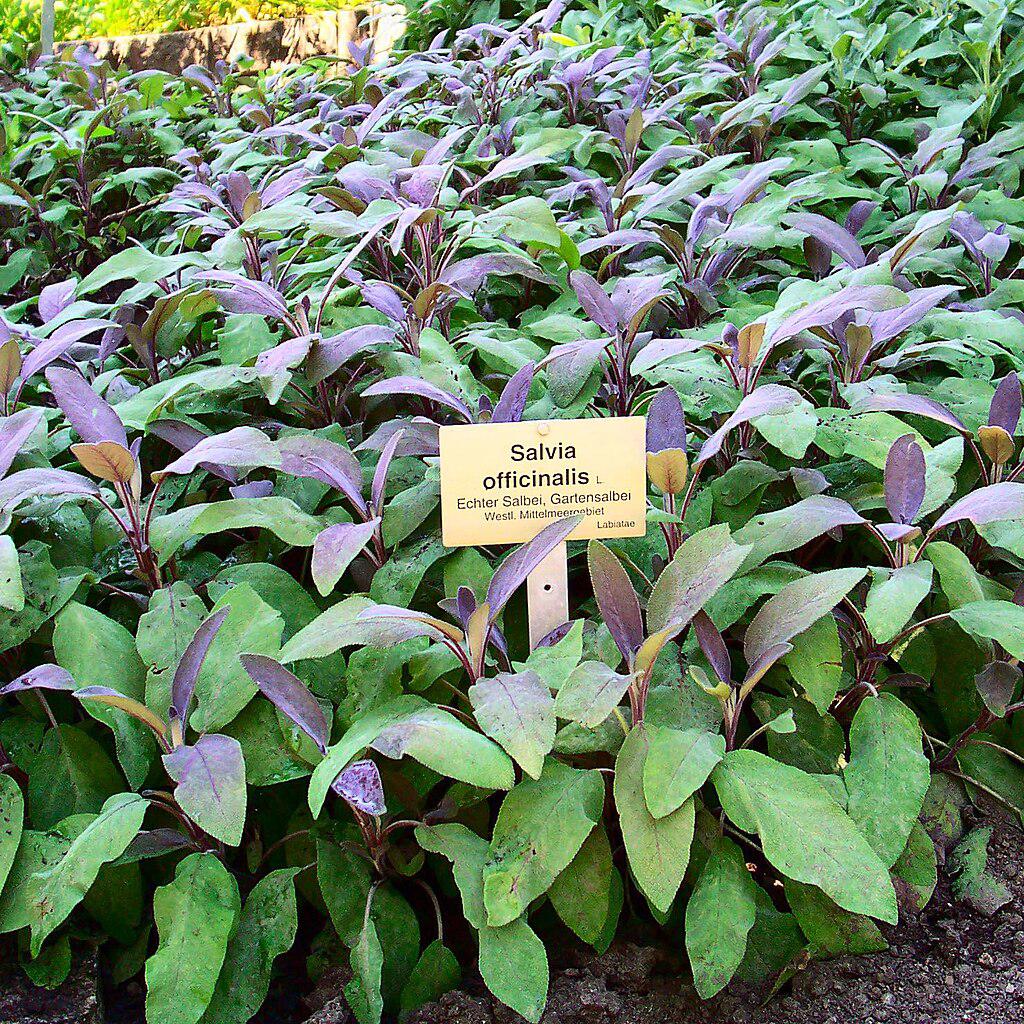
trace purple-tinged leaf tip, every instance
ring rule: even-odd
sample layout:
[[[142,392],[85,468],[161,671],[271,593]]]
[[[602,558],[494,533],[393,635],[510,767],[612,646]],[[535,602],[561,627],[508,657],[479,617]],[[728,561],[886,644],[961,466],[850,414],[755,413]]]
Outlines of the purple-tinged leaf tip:
[[[382,782],[377,765],[371,760],[363,760],[354,763],[340,773],[334,781],[331,788],[354,808],[363,813],[379,817],[387,812]]]
[[[171,692],[170,717],[177,720],[184,730],[190,706],[203,662],[216,635],[230,611],[230,607],[225,607],[209,617],[200,625],[183,653],[176,669],[172,684]]]
[[[1022,396],[1020,380],[1017,372],[1011,371],[1000,381],[990,404],[988,420],[989,425],[1001,427],[1012,437],[1016,430],[1020,418],[1022,407]]]
[[[648,409],[646,421],[646,449],[648,453],[657,453],[665,450],[676,449],[686,451],[686,428],[685,415],[677,392],[670,386],[665,386],[653,399]]]
[[[287,717],[313,740],[322,753],[326,751],[329,738],[327,721],[319,704],[305,684],[272,657],[255,654],[242,654],[240,658],[242,665],[264,696]]]
[[[573,625],[573,621],[567,621],[557,626],[537,642],[535,649],[555,646],[568,635]],[[496,630],[491,638],[498,634]]]
[[[905,525],[911,524],[921,507],[925,495],[926,467],[923,451],[911,433],[898,438],[889,449],[884,472],[884,494],[886,505],[894,520]]]

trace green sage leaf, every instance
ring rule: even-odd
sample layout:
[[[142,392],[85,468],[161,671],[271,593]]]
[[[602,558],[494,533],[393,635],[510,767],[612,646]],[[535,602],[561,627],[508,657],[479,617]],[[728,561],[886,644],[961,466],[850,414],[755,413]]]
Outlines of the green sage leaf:
[[[697,992],[704,999],[709,999],[727,985],[743,960],[747,945],[747,937],[756,920],[756,885],[747,869],[741,849],[729,838],[719,837],[710,851],[687,905],[685,919],[685,941]]]
[[[695,814],[694,801],[690,798],[674,811],[660,818],[655,818],[648,809],[644,792],[644,771],[650,743],[647,731],[643,726],[636,726],[627,736],[616,758],[614,788],[614,797],[630,868],[639,887],[658,911],[668,913],[687,868],[694,831]]]
[[[559,874],[567,867],[601,817],[604,803],[604,784],[599,772],[572,768],[550,758],[538,780],[525,780],[512,789],[503,801],[494,828],[489,857],[484,869],[484,900],[489,926],[498,927],[518,918],[534,899],[546,892]]]
[[[31,917],[31,945],[33,956],[37,955],[45,939],[65,920],[84,897],[94,882],[101,867],[120,856],[141,828],[148,804],[143,798],[134,794],[118,794],[109,799],[95,818],[70,845],[58,862],[34,875],[30,887]]]
[[[849,795],[847,811],[885,866],[892,866],[903,851],[921,809],[930,784],[929,762],[922,749],[922,731],[916,715],[892,693],[864,699],[855,715],[850,730],[850,761],[843,774]]]
[[[792,766],[782,764],[752,749],[731,750],[710,776],[727,815],[742,831],[759,833],[766,858],[787,877],[818,886],[845,909],[895,923],[897,916],[896,899],[887,869],[851,819],[812,776]]]
[[[211,1001],[202,1019],[203,1024],[245,1024],[263,1004],[269,989],[274,960],[291,948],[295,940],[298,924],[297,905],[294,880],[300,868],[288,868],[270,872],[253,887],[241,911],[237,931],[230,941]]]
[[[211,1004],[230,940],[238,925],[240,902],[237,884],[228,870],[213,853],[193,853],[179,863],[172,881],[156,890],[153,902],[153,914],[159,938],[157,949],[146,962],[146,1019],[153,1024],[197,1024]]]

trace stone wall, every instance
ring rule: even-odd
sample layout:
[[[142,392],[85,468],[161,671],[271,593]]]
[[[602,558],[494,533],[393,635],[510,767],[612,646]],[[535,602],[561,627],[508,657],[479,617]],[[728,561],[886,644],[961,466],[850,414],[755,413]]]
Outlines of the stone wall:
[[[300,61],[313,56],[346,53],[348,42],[375,38],[378,56],[388,52],[404,29],[404,8],[399,5],[370,3],[353,9],[271,21],[258,21],[162,34],[157,33],[64,42],[57,44],[57,49],[84,45],[101,59],[136,70],[157,69],[176,73],[193,63],[211,67],[219,60],[250,56],[258,68]]]

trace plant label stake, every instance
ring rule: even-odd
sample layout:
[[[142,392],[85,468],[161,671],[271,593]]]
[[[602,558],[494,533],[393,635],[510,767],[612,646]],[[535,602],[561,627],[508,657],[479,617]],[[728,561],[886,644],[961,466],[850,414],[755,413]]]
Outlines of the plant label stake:
[[[568,620],[567,551],[566,542],[559,543],[527,578],[528,619],[530,648],[535,649],[540,641],[553,630]]]
[[[604,419],[554,420],[441,427],[439,435],[442,526],[443,543],[449,547],[527,542],[552,521],[579,514],[584,517],[569,539],[612,538],[644,535],[646,528],[646,461],[645,420],[642,416]],[[530,643],[532,648],[553,629],[568,620],[567,557],[563,542],[534,569],[527,579]]]

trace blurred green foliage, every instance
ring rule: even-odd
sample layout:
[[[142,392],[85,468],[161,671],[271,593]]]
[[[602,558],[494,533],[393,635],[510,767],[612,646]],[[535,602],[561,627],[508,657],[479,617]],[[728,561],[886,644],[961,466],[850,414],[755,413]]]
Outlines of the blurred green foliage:
[[[170,0],[157,4],[149,0],[57,0],[55,12],[55,39],[60,40],[154,32],[164,32],[251,20],[263,20],[297,16],[318,11],[342,9],[358,6],[358,0],[222,0]],[[38,41],[42,0],[0,0],[0,39],[7,40],[19,36],[32,42]]]

